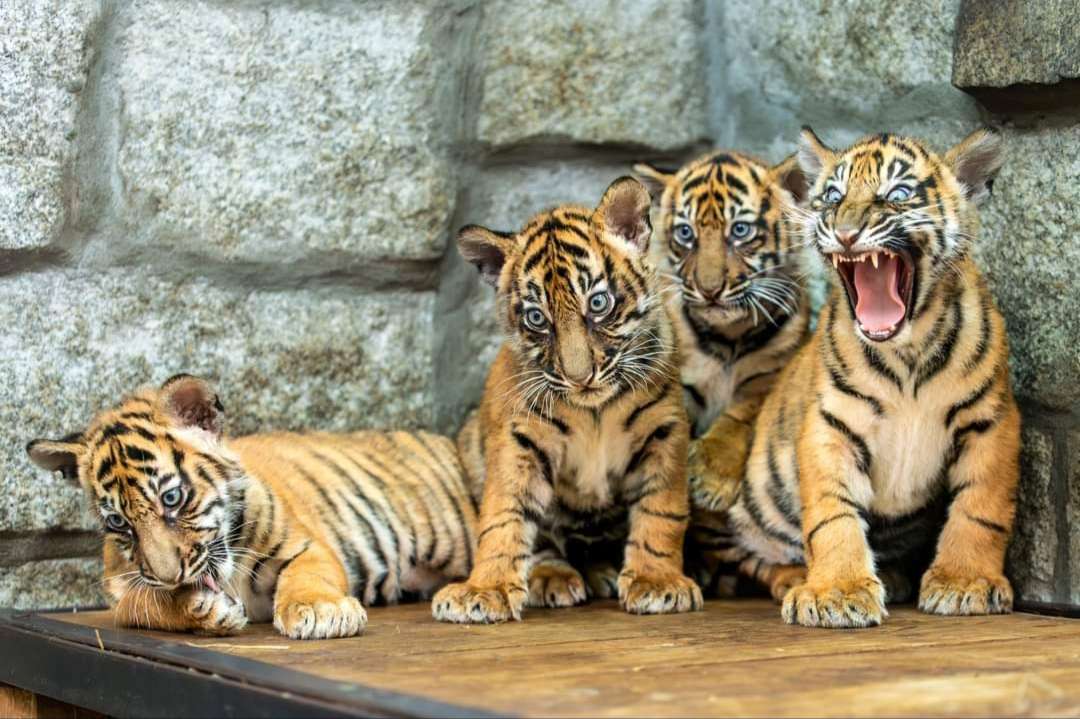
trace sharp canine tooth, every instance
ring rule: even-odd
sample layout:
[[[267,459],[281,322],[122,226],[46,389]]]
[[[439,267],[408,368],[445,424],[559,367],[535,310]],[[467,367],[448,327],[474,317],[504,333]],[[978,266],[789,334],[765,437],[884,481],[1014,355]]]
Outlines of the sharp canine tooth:
[[[838,255],[834,254],[833,256],[833,260],[834,268],[838,269],[839,262],[840,260]]]
[[[871,254],[871,261],[875,269],[878,268],[878,255],[876,252]]]

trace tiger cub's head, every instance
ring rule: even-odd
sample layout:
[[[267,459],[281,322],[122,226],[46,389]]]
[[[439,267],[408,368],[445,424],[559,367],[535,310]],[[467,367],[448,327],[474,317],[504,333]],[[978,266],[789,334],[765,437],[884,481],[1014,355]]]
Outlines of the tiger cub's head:
[[[654,273],[646,255],[651,231],[649,220],[650,197],[643,184],[626,176],[609,185],[596,209],[565,205],[533,217],[518,233],[501,233],[473,225],[461,228],[457,240],[461,255],[479,268],[484,279],[496,287],[500,321],[520,369],[518,384],[526,407],[544,409],[557,398],[582,407],[599,407],[625,391],[656,382],[658,372],[670,371],[671,336],[662,305],[657,298]]]
[[[978,227],[976,204],[989,195],[993,180],[1003,161],[1001,136],[988,129],[978,130],[940,157],[916,139],[887,134],[866,137],[845,150],[830,149],[808,128],[803,128],[798,155],[801,166],[812,181],[809,208],[803,219],[806,236],[834,267],[845,290],[860,336],[871,341],[888,341],[903,331],[932,293],[938,281],[968,253]]]
[[[39,467],[60,473],[83,487],[100,517],[110,549],[126,559],[131,571],[107,580],[106,589],[117,598],[140,586],[169,589],[200,583],[217,590],[218,583],[229,579],[234,567],[229,544],[234,512],[241,510],[238,494],[244,475],[220,442],[224,412],[215,392],[203,380],[187,375],[176,375],[158,389],[143,389],[124,399],[118,406],[99,412],[85,430],[58,440],[38,439],[27,444],[28,455]]]
[[[659,231],[671,277],[677,281],[685,308],[710,326],[720,328],[750,321],[777,320],[781,314],[794,314],[799,300],[798,268],[799,247],[787,217],[788,210],[805,196],[805,181],[794,155],[772,168],[738,152],[716,152],[700,158],[671,173],[640,162],[633,170],[648,184],[659,206]]]

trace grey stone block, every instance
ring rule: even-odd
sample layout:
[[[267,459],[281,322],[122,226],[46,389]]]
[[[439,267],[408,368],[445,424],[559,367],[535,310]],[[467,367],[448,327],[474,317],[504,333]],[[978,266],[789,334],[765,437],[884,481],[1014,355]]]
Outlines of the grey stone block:
[[[995,0],[991,1],[965,0],[961,6],[956,28],[956,37],[952,80],[957,86],[967,88],[1003,88],[1016,84],[1053,85],[1063,80],[1080,78],[1080,4],[1075,0]]]
[[[385,258],[435,261],[442,253],[457,185],[446,152],[457,131],[459,88],[456,65],[455,3],[397,2],[318,2],[270,4],[140,0],[127,9],[117,40],[117,72],[122,109],[118,168],[127,245],[144,254],[290,264],[315,256],[341,268]]]
[[[215,379],[227,409],[227,430],[234,435],[267,429],[340,429],[382,426],[414,427],[431,425],[431,316],[434,293],[358,294],[345,287],[286,292],[218,287],[204,280],[172,281],[117,271],[101,273],[51,271],[0,279],[0,326],[11,328],[0,336],[0,351],[5,369],[0,375],[0,444],[11,449],[0,456],[0,528],[17,531],[44,528],[93,528],[95,523],[82,508],[81,491],[32,467],[21,449],[28,440],[41,436],[59,436],[82,427],[94,411],[115,403],[125,393],[145,383],[157,383],[182,370]]]
[[[484,14],[478,41],[481,91],[477,120],[477,136],[482,142],[500,147],[538,140],[566,140],[591,143],[629,143],[664,149],[689,145],[707,136],[705,54],[700,32],[705,14],[698,0],[641,0],[631,3],[572,0],[538,3],[495,0],[483,4]]]
[[[103,607],[107,601],[99,588],[103,570],[101,559],[62,559],[28,563],[14,567],[0,567],[0,606],[18,609],[52,609],[74,607]]]
[[[1007,572],[1013,584],[1016,597],[1023,600],[1049,602],[1056,600],[1055,564],[1058,551],[1057,502],[1053,476],[1054,446],[1050,434],[1034,427],[1025,427],[1023,431],[1021,462],[1022,477],[1018,499],[1016,523],[1007,558]]]
[[[0,4],[0,178],[0,251],[36,249],[53,244],[65,221],[64,174],[72,158],[82,93],[96,48],[96,33],[102,9],[98,0],[6,0]]]
[[[1075,210],[1080,204],[1080,157],[1075,150],[1080,144],[1080,124],[1063,127],[1047,127],[1036,129],[1011,129],[1006,131],[1007,159],[994,186],[994,194],[982,211],[983,224],[975,255],[988,274],[997,303],[1006,318],[1010,340],[1015,389],[1019,395],[1060,410],[1080,403],[1080,351],[1080,294],[1077,290],[1075,268],[1080,265],[1080,218]]]
[[[844,146],[866,133],[886,131],[915,135],[937,143],[955,142],[980,121],[974,100],[950,85],[950,75],[954,21],[960,0],[900,0],[884,3],[873,0],[854,0],[842,3],[819,0],[798,3],[729,0],[723,4],[721,29],[725,62],[721,68],[723,93],[712,109],[721,142],[776,158],[794,150],[800,125],[809,124],[834,146]]]

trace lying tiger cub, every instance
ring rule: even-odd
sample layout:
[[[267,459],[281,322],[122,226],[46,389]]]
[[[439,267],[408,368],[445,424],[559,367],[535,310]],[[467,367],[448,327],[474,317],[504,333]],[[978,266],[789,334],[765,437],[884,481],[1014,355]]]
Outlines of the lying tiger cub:
[[[916,140],[887,134],[867,138],[840,152],[829,148],[805,128],[799,153],[800,163],[813,182],[809,211],[802,214],[807,237],[835,271],[837,282],[811,340],[789,364],[759,413],[744,489],[730,514],[741,546],[751,557],[744,565],[771,585],[786,621],[811,626],[844,627],[878,625],[886,615],[885,601],[904,598],[908,571],[924,568],[918,599],[921,610],[945,615],[1009,612],[1013,593],[1002,569],[1013,522],[1018,474],[1020,417],[1010,387],[1005,324],[970,253],[978,227],[976,203],[986,197],[1002,161],[1001,140],[994,132],[978,130],[941,157]]]
[[[105,587],[121,625],[222,635],[237,632],[249,621],[269,621],[284,635],[298,640],[358,635],[367,623],[364,603],[395,602],[409,593],[427,594],[451,578],[467,575],[471,565],[476,513],[451,441],[428,433],[272,433],[225,440],[222,436],[223,408],[212,388],[202,379],[178,374],[158,389],[143,389],[95,416],[86,431],[60,440],[34,440],[26,449],[35,463],[81,483],[104,524]]]
[[[498,310],[506,340],[489,374],[480,408],[459,439],[470,476],[484,488],[475,567],[466,582],[447,586],[433,598],[433,615],[444,622],[494,622],[520,618],[525,603],[567,607],[586,600],[585,580],[566,558],[576,531],[595,532],[599,524],[612,528],[626,552],[622,570],[607,586],[632,614],[692,611],[702,606],[701,590],[682,573],[682,545],[689,514],[685,467],[689,431],[681,394],[672,328],[659,294],[655,273],[647,258],[650,198],[643,185],[629,177],[614,181],[595,210],[567,205],[536,216],[517,234],[503,234],[475,226],[464,227],[457,238],[460,251],[497,290]]]

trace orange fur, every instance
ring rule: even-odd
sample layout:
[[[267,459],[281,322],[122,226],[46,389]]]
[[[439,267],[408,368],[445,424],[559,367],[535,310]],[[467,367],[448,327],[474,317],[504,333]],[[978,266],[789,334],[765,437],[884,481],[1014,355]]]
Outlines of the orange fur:
[[[249,621],[273,621],[278,630],[291,638],[325,638],[358,634],[367,622],[363,602],[396,601],[409,593],[427,593],[470,570],[476,513],[451,441],[428,433],[271,433],[226,440],[221,437],[223,411],[214,391],[200,379],[181,374],[158,389],[144,389],[96,416],[84,432],[62,440],[36,440],[27,447],[32,458],[44,468],[58,470],[81,483],[105,524],[105,585],[121,625],[216,634],[235,633]]]
[[[524,605],[566,606],[585,600],[584,579],[566,560],[581,528],[623,545],[626,555],[615,587],[625,610],[639,614],[700,609],[700,590],[682,572],[682,543],[688,515],[685,463],[688,429],[679,387],[671,325],[656,292],[656,279],[645,255],[649,234],[647,193],[637,181],[623,177],[609,188],[596,211],[568,205],[537,216],[518,234],[501,234],[473,226],[462,229],[458,241],[462,252],[497,288],[499,312],[507,339],[491,369],[480,408],[458,438],[465,464],[476,486],[483,486],[476,565],[466,582],[445,587],[433,599],[433,616],[445,622],[494,622],[520,618]],[[588,584],[601,590],[608,585],[600,571]]]
[[[880,623],[886,615],[883,573],[907,564],[940,529],[932,562],[922,578],[918,605],[925,611],[951,615],[1009,611],[1013,595],[1003,572],[1004,552],[1011,532],[1018,476],[1019,414],[1010,390],[1005,325],[969,252],[979,224],[974,202],[983,196],[1001,161],[998,137],[980,130],[941,158],[914,140],[886,135],[866,139],[841,152],[828,149],[807,130],[800,158],[808,174],[816,178],[809,212],[802,213],[809,238],[846,273],[842,260],[885,249],[905,259],[894,279],[906,313],[901,322],[871,338],[840,285],[834,289],[812,339],[785,369],[759,414],[743,491],[731,514],[739,545],[759,562],[743,563],[775,588],[781,585],[767,565],[807,565],[806,581],[789,589],[782,602],[785,620],[812,626],[866,626]],[[903,290],[907,271],[912,275],[911,291]]]

